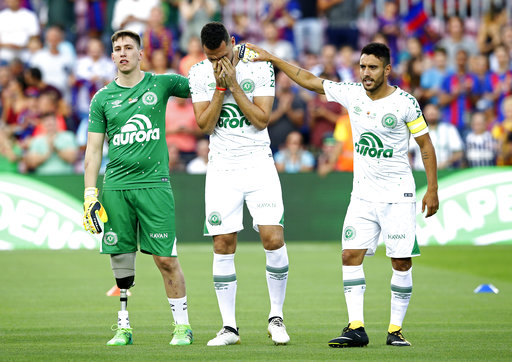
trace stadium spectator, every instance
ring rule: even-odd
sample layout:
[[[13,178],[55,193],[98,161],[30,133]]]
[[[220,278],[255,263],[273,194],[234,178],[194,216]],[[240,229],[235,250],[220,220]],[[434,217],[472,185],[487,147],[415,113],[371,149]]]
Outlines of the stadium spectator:
[[[482,112],[476,112],[472,114],[471,121],[471,132],[468,133],[465,138],[465,160],[468,167],[496,166],[497,156],[497,141],[487,129],[487,122],[485,114]]]
[[[140,35],[144,33],[148,21],[150,17],[150,13],[153,8],[160,5],[160,0],[116,0],[113,10],[112,21],[111,23],[113,31],[117,31],[121,29],[133,31]]]
[[[336,102],[330,102],[324,94],[316,94],[314,99],[308,103],[309,126],[310,132],[310,145],[314,151],[318,151],[322,148],[323,140],[326,134],[331,134],[334,132],[335,126],[341,112],[342,108],[340,104]],[[340,80],[336,77],[332,77],[328,74],[322,73],[319,77],[337,82]]]
[[[206,174],[207,168],[209,148],[209,143],[208,139],[199,139],[196,145],[196,157],[191,160],[186,166],[186,172],[189,174]]]
[[[503,108],[504,119],[501,123],[496,121],[493,126],[491,131],[493,136],[498,142],[498,150],[499,148],[497,164],[501,166],[508,166],[512,165],[512,95],[505,98],[502,106]]]
[[[333,171],[349,172],[353,172],[354,145],[352,138],[352,134],[349,115],[344,107],[342,110],[342,115],[338,118],[333,135],[326,136],[323,141],[322,151],[317,160],[317,171],[320,176],[324,176]]]
[[[447,58],[445,49],[441,48],[436,48],[432,58],[432,65],[426,69],[421,75],[420,80],[420,85],[422,92],[422,98],[419,100],[428,101],[435,104],[439,102],[438,98],[442,85],[443,80],[447,73]]]
[[[186,171],[186,165],[182,158],[181,157],[180,152],[177,146],[171,143],[167,145],[168,150],[169,162],[169,170],[170,174],[174,173],[175,172],[182,172]]]
[[[433,104],[427,104],[424,108],[424,116],[428,123],[430,137],[436,153],[437,163],[438,169],[443,169],[460,168],[464,154],[463,152],[464,148],[462,139],[457,129],[452,124],[445,122],[441,122],[441,114],[439,108]],[[412,168],[415,170],[424,170],[423,162],[419,147],[414,142],[410,142],[409,153]]]
[[[167,102],[166,117],[166,141],[168,145],[173,144],[178,148],[181,160],[186,163],[192,159],[195,155],[197,140],[202,134],[202,133],[198,126],[195,118],[192,104],[189,99],[179,98],[172,98]]]
[[[378,26],[379,31],[386,39],[386,43],[390,49],[392,54],[399,54],[398,49],[398,43],[401,37],[400,20],[400,15],[398,11],[398,5],[396,1],[392,1],[386,0],[384,4],[383,12],[377,16]],[[398,60],[399,59],[395,59],[393,64],[396,65]]]
[[[348,44],[355,49],[358,48],[359,31],[357,25],[359,13],[366,5],[370,3],[370,0],[346,0],[340,1],[322,0],[318,0],[318,8],[320,13],[324,15],[327,21],[326,34],[326,42],[334,45],[337,47]]]
[[[463,50],[457,51],[457,66],[456,71],[448,73],[443,80],[442,86],[439,98],[439,104],[443,109],[443,117],[444,121],[449,122],[457,128],[461,134],[465,133],[466,129],[469,125],[469,114],[474,109],[476,101],[478,100],[482,92],[482,88],[476,76],[468,71],[468,54]]]
[[[325,74],[329,77],[335,79],[342,79],[342,75],[341,70],[338,63],[337,56],[337,49],[335,45],[330,44],[326,44],[322,47],[320,59],[320,63],[316,65],[309,69],[315,76],[320,76],[320,74]]]
[[[271,150],[275,153],[285,141],[289,133],[295,130],[300,130],[304,127],[306,105],[299,95],[297,90],[293,85],[290,79],[283,73],[278,73],[276,77],[276,89],[275,100],[273,104],[268,127],[267,127],[271,143]]]
[[[249,41],[253,41],[255,39],[261,39],[261,34],[255,34],[251,33],[251,28],[249,25],[249,21],[248,16],[244,13],[233,14],[233,31],[232,35],[237,43]]]
[[[214,14],[218,11],[219,4],[218,0],[181,0],[179,6],[180,16],[183,23],[182,26],[182,32],[179,41],[179,45],[182,52],[186,53],[189,47],[189,43],[192,38],[199,38],[202,27],[213,18]],[[187,73],[181,73],[186,75]]]
[[[13,59],[18,58],[23,59],[27,49],[28,42],[31,36],[38,36],[40,33],[39,21],[36,14],[32,11],[21,7],[21,0],[5,0],[7,8],[0,11],[0,65],[4,65],[10,63]]]
[[[81,121],[88,118],[89,105],[93,95],[100,89],[107,84],[112,81],[115,75],[115,68],[110,59],[106,57],[104,47],[102,41],[98,38],[89,38],[87,46],[87,54],[79,58],[73,70],[70,80],[73,85],[72,94],[72,102],[74,109],[79,121]]]
[[[512,23],[508,23],[503,26],[500,33],[501,35],[500,39],[502,44],[505,45],[506,48],[509,54],[509,56],[511,60],[510,66],[512,69]],[[496,59],[494,54],[492,52],[489,56],[489,64],[491,71],[495,71],[499,68],[498,65],[497,59]]]
[[[402,333],[402,325],[412,292],[412,256],[419,254],[415,237],[416,217],[415,184],[407,159],[407,148],[411,132],[416,136],[415,140],[420,146],[426,170],[428,186],[422,201],[422,211],[426,211],[426,218],[434,215],[439,207],[435,150],[430,140],[427,125],[416,100],[387,82],[391,69],[389,48],[382,43],[371,43],[362,48],[360,60],[360,76],[362,83],[338,83],[320,78],[307,71],[274,56],[259,47],[253,49],[259,54],[254,61],[270,61],[300,85],[321,94],[325,94],[328,100],[343,106],[349,110],[354,139],[358,139],[355,159],[353,189],[343,228],[342,253],[343,282],[349,323],[340,336],[328,341],[330,347],[362,347],[370,342],[364,328],[364,294],[366,287],[363,261],[366,254],[373,255],[381,235],[384,240],[393,270],[391,281],[391,315],[386,344],[396,346],[411,346]],[[378,143],[397,150],[392,157],[376,157]],[[405,188],[411,191],[404,193]]]
[[[303,138],[300,132],[296,131],[293,131],[288,134],[284,145],[274,156],[277,171],[287,173],[295,173],[308,172],[312,171],[315,165],[315,160],[313,154],[304,148],[303,143]]]
[[[153,57],[153,53],[157,50],[162,51],[166,58],[168,64],[172,64],[175,47],[172,32],[165,27],[163,10],[161,6],[156,6],[151,9],[146,28],[143,34],[144,54],[144,61],[147,68],[151,68],[151,61]]]
[[[278,29],[275,24],[270,22],[266,22],[263,26],[263,35],[264,39],[260,44],[268,49],[275,54],[288,60],[291,60],[295,58],[295,51],[292,43],[287,40],[279,38]]]
[[[25,67],[29,67],[32,61],[32,59],[42,48],[43,50],[43,43],[40,37],[41,36],[36,35],[35,36],[31,36],[28,41],[27,47],[27,51],[21,59],[25,65]]]
[[[295,43],[293,31],[294,24],[301,15],[299,4],[296,0],[275,0],[267,2],[263,16],[263,24],[270,23],[274,24],[276,26],[278,34],[278,39],[286,40],[295,48]]]
[[[18,164],[21,159],[22,154],[22,150],[11,136],[9,131],[6,127],[2,126],[0,128],[0,172],[18,172]]]
[[[464,24],[461,18],[457,16],[452,16],[448,19],[447,26],[447,33],[436,45],[443,48],[447,51],[447,62],[449,70],[456,70],[458,67],[458,60],[457,62],[458,52],[461,50],[465,51],[466,55],[469,56],[478,53],[478,48],[475,44],[475,39],[469,36],[464,34]]]
[[[318,0],[298,0],[299,7],[301,15],[295,22],[293,32],[294,30],[294,36],[296,52],[298,54],[309,53],[320,54],[320,51],[323,44],[323,26],[321,17],[318,16],[318,11],[317,6]]]
[[[68,53],[60,51],[59,45],[63,40],[63,33],[60,28],[55,26],[47,29],[45,36],[46,41],[45,43],[46,47],[37,52],[32,58],[30,66],[40,68],[42,75],[42,79],[45,83],[56,87],[61,93],[66,101],[70,102],[71,96],[69,82],[69,77],[75,65],[75,59]]]
[[[355,82],[357,77],[357,73],[359,65],[353,56],[356,56],[353,48],[349,44],[341,47],[338,53],[339,61],[337,73],[340,77],[340,81],[345,82]]]
[[[477,43],[479,52],[488,56],[492,53],[496,46],[498,46],[502,41],[500,32],[501,32],[502,27],[506,25],[508,21],[508,16],[506,7],[504,6],[499,7],[496,2],[491,2],[488,12],[481,17],[477,37]]]
[[[44,27],[49,28],[55,26],[59,27],[63,30],[64,36],[67,40],[71,42],[76,43],[76,24],[75,1],[63,0],[45,0],[47,8],[47,20]]]
[[[78,147],[76,142],[74,133],[69,131],[59,131],[57,124],[57,116],[53,113],[47,113],[40,116],[42,129],[43,128],[45,132],[35,137],[31,140],[29,148],[23,159],[28,170],[39,175],[47,175],[72,174],[74,171],[73,163],[77,160],[78,152]]]
[[[237,344],[240,340],[236,321],[235,308],[237,284],[234,259],[237,243],[237,233],[242,229],[243,219],[242,209],[245,202],[253,218],[253,227],[259,232],[266,256],[266,273],[270,304],[267,332],[275,344],[287,344],[290,340],[283,322],[283,311],[288,273],[288,252],[284,241],[283,222],[284,209],[279,178],[272,158],[267,128],[275,92],[273,67],[263,62],[241,62],[233,55],[234,39],[221,23],[209,23],[201,30],[201,42],[208,59],[192,68],[189,76],[192,100],[198,125],[204,133],[210,134],[210,151],[205,190],[205,204],[206,218],[204,232],[205,236],[212,236],[214,245],[213,276],[223,326],[216,336],[208,342],[207,346],[220,346]],[[222,288],[217,288],[217,283],[222,281]],[[217,117],[218,113],[223,115],[219,121]],[[209,84],[216,85],[214,90]]]
[[[505,46],[501,44],[494,48],[493,54],[494,54],[498,64],[497,70],[488,73],[485,79],[484,92],[485,90],[485,98],[493,104],[496,118],[499,123],[504,119],[502,103],[507,96],[512,94],[512,71],[510,68],[510,56]]]
[[[230,0],[225,2],[222,8],[222,20],[228,31],[233,32],[235,29],[234,23],[236,15],[237,16],[243,15],[247,20],[245,22],[248,26],[247,33],[255,36],[251,40],[254,42],[260,41],[261,37],[263,20],[264,8],[268,1],[269,0]]]
[[[3,108],[1,119],[10,127],[17,125],[19,115],[26,109],[27,105],[27,101],[25,91],[26,86],[23,77],[15,77],[10,79],[5,89],[2,90],[2,97],[1,101]]]
[[[179,62],[179,73],[185,76],[188,76],[189,71],[192,66],[197,63],[205,59],[206,58],[201,48],[200,38],[196,37],[190,37],[187,48],[187,53]]]
[[[170,72],[176,73],[171,67],[170,69],[167,56],[163,49],[157,49],[152,52],[152,54],[149,65],[149,71],[150,71],[156,74],[161,74],[172,73]]]

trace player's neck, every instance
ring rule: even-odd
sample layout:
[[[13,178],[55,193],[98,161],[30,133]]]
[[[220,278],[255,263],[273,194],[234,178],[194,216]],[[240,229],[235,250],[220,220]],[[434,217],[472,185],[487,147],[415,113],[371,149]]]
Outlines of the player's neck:
[[[139,83],[144,77],[145,73],[139,69],[137,69],[132,72],[128,73],[124,73],[118,72],[118,76],[115,80],[115,81],[119,86],[126,87],[132,87]]]
[[[386,97],[392,94],[396,89],[397,88],[386,83],[374,91],[371,92],[369,91],[366,92],[368,97],[373,101],[381,99]]]

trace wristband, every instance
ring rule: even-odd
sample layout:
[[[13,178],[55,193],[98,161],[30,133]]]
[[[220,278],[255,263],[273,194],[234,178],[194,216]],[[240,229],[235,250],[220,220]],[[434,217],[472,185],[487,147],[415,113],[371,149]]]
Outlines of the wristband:
[[[227,88],[223,88],[216,86],[216,89],[222,92],[224,92],[228,89]]]

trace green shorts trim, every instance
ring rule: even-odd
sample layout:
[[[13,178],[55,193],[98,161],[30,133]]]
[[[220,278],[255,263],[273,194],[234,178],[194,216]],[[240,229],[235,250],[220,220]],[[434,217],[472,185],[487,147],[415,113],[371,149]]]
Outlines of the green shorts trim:
[[[108,220],[104,226],[104,235],[102,240],[100,252],[104,254],[116,254],[136,252],[140,246],[141,252],[167,257],[177,256],[176,240],[174,196],[170,187],[168,188],[154,188],[123,190],[104,190],[102,197],[103,204],[107,212]]]

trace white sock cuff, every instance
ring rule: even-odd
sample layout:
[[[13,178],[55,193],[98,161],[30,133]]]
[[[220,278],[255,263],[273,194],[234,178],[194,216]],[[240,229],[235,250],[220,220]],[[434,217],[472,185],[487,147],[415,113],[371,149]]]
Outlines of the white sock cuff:
[[[355,266],[346,266],[344,265],[342,266],[343,280],[352,280],[365,279],[364,269],[362,264]]]
[[[187,302],[187,296],[185,296],[181,298],[167,298],[170,304],[175,305],[179,304],[183,304]]]
[[[235,254],[218,254],[214,253],[213,264],[213,276],[218,275],[222,276],[227,275],[236,275],[234,259]]]
[[[412,266],[409,270],[405,271],[400,271],[393,269],[393,274],[391,280],[391,284],[394,285],[401,287],[408,287],[412,286],[413,282],[412,281]]]
[[[286,244],[281,247],[281,248],[273,250],[269,250],[265,249],[266,257],[266,264],[267,266],[280,268],[288,266],[289,262],[287,251]]]

